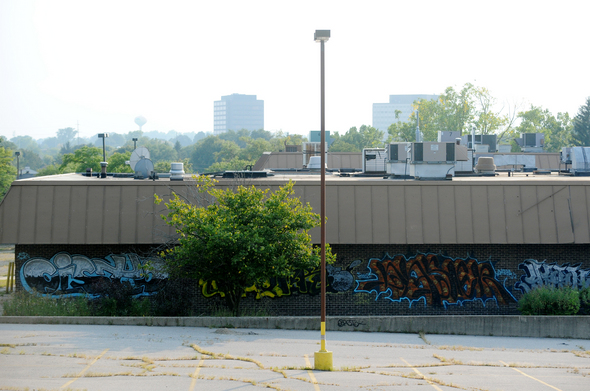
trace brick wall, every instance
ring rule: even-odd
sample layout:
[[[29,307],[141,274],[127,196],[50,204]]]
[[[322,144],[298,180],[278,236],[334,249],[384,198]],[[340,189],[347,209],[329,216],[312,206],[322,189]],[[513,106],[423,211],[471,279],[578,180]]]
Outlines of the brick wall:
[[[488,315],[517,314],[517,301],[523,293],[515,285],[525,273],[520,267],[526,260],[546,261],[546,265],[554,263],[560,267],[545,275],[550,281],[582,280],[590,285],[590,263],[587,259],[590,245],[482,245],[427,245],[337,245],[331,246],[338,259],[328,280],[331,284],[326,298],[327,314],[332,316],[395,315],[463,315],[484,314]],[[282,296],[256,298],[256,293],[250,293],[242,302],[242,309],[246,314],[253,313],[281,316],[316,316],[320,314],[320,294],[299,293],[295,288],[289,295],[286,289]],[[17,245],[15,249],[17,272],[27,257],[19,257],[23,252],[29,257],[42,257],[48,259],[61,251],[93,257],[102,258],[110,254],[136,253],[142,256],[150,255],[151,247],[144,245],[95,245],[91,246],[73,245]],[[391,268],[385,271],[393,284],[397,282],[412,298],[395,298],[391,291],[397,291],[393,285],[373,283],[376,269],[368,269],[369,260],[374,258],[373,267],[390,262],[392,258],[400,254],[404,255],[403,260],[415,262],[416,266],[408,275],[392,277],[396,272]],[[196,296],[191,301],[194,315],[209,315],[217,308],[223,307],[222,299],[218,293],[206,298],[200,292],[201,288],[195,283]],[[420,267],[425,265],[418,260],[424,254],[436,254],[435,261],[447,264],[443,279],[436,270],[430,273],[430,277],[419,282]],[[444,297],[437,293],[433,283],[437,279],[457,281],[448,289],[455,290]],[[461,296],[456,289],[476,289],[478,293],[471,297]],[[369,281],[365,287],[366,291],[359,290],[359,281]],[[19,274],[17,273],[17,290],[21,288]],[[344,277],[337,282],[335,275]],[[447,303],[453,299],[459,298],[455,303]],[[437,285],[439,292],[446,290]],[[414,281],[412,286],[408,280]]]

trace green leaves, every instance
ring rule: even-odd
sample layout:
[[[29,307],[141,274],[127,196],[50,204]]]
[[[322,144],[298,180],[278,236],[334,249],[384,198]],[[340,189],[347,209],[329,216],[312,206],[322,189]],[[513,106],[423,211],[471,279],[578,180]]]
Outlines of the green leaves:
[[[197,179],[197,190],[212,197],[216,201],[204,206],[191,205],[175,194],[166,205],[169,214],[165,217],[168,224],[174,227],[179,236],[178,245],[167,252],[166,259],[170,275],[189,276],[196,280],[215,282],[224,295],[227,304],[237,314],[240,299],[247,289],[254,285],[260,285],[272,278],[289,277],[297,270],[318,267],[320,258],[318,251],[313,248],[308,230],[319,225],[320,217],[312,211],[311,205],[303,205],[298,197],[294,197],[294,183],[290,182],[272,193],[269,189],[260,189],[253,186],[238,186],[235,190],[215,187],[215,180],[200,175]],[[332,253],[327,249],[327,260],[333,261]],[[162,200],[156,196],[155,203]]]

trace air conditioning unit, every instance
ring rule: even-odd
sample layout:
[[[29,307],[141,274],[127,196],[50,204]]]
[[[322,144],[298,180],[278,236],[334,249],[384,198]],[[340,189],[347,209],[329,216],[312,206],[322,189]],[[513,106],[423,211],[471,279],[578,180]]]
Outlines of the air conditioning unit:
[[[363,166],[362,167],[363,173],[386,173],[386,168],[387,156],[385,148],[367,148],[362,150],[362,156],[363,160],[362,162]]]
[[[387,174],[395,176],[403,176],[409,174],[409,167],[408,167],[411,148],[412,143],[408,142],[401,142],[399,143],[392,143],[387,146],[387,153],[388,157],[387,166]]]

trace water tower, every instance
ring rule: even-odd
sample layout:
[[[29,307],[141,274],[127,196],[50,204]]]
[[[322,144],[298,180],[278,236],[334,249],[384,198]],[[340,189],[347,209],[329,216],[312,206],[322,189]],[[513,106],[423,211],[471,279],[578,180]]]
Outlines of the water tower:
[[[146,118],[142,116],[137,116],[134,121],[139,127],[140,132],[142,130],[142,126],[147,122]]]

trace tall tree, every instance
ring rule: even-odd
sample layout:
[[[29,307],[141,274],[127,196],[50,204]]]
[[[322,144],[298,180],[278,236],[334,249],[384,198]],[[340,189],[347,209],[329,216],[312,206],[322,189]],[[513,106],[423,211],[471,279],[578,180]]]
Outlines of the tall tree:
[[[293,182],[289,183],[272,193],[255,187],[238,186],[236,190],[215,188],[213,179],[200,175],[196,185],[199,192],[209,195],[214,200],[211,204],[202,206],[189,203],[175,195],[165,204],[169,212],[164,218],[168,224],[174,227],[178,236],[177,245],[167,250],[163,255],[171,277],[181,277],[215,283],[223,295],[227,306],[236,316],[240,314],[239,304],[247,289],[261,285],[273,278],[289,278],[298,270],[317,267],[320,261],[319,250],[312,245],[308,231],[319,224],[320,219],[309,204],[303,205],[298,197],[294,197]],[[327,247],[326,258],[331,264],[335,258]],[[156,196],[156,204],[163,200]]]
[[[476,119],[474,123],[478,134],[487,135],[495,133],[508,123],[508,119],[504,116],[500,115],[500,113],[494,111],[495,99],[486,88],[480,87],[476,87],[474,90],[474,95],[476,103],[475,116]]]
[[[11,183],[16,179],[16,173],[17,169],[11,164],[13,160],[14,155],[12,150],[3,146],[0,146],[0,200],[2,200],[10,187]],[[0,143],[4,144],[6,140],[2,137],[0,139]]]
[[[57,132],[57,138],[59,142],[59,143],[64,144],[74,139],[77,133],[78,133],[76,129],[69,127],[61,129],[60,128]]]
[[[567,113],[558,113],[557,117],[553,116],[548,110],[541,107],[531,105],[530,109],[523,112],[519,112],[518,116],[522,121],[516,129],[519,134],[528,133],[543,133],[545,137],[544,149],[548,152],[557,152],[563,147],[571,144],[572,126],[571,120]]]
[[[395,115],[397,122],[393,123],[388,127],[388,131],[389,135],[386,143],[397,142],[414,142],[416,138],[416,124],[412,122],[402,122],[399,117],[401,110],[396,110]]]
[[[383,145],[384,132],[377,129],[371,126],[366,125],[362,125],[358,131],[356,127],[352,127],[343,135],[336,138],[329,151],[336,152],[359,152],[366,148],[375,148],[382,147]]]
[[[468,130],[468,126],[473,120],[475,112],[474,96],[475,88],[471,83],[466,83],[459,92],[455,91],[452,87],[448,87],[443,94],[439,97],[440,106],[439,121],[439,130],[446,131],[458,131],[462,134]]]
[[[74,153],[68,153],[63,156],[62,163],[59,168],[60,173],[79,172],[85,172],[87,168],[92,168],[93,171],[100,172],[100,163],[102,160],[102,150],[95,147],[83,146],[75,151]]]
[[[573,120],[573,129],[572,136],[574,145],[581,146],[590,146],[590,97],[588,97],[586,101],[585,105],[581,106],[577,114]]]

